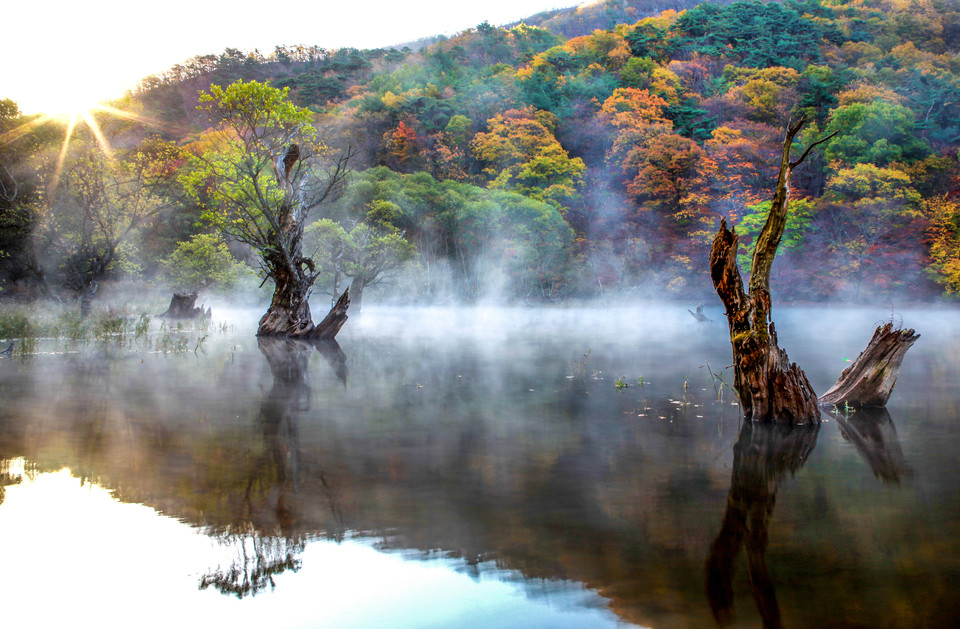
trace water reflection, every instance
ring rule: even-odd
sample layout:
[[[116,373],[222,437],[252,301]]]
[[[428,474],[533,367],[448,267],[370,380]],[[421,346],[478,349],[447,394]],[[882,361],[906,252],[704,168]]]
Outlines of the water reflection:
[[[251,526],[247,526],[245,531],[226,531],[216,535],[217,540],[221,546],[228,547],[233,559],[228,568],[219,567],[201,578],[199,588],[204,589],[212,586],[224,594],[231,594],[241,598],[248,595],[255,595],[269,586],[271,590],[276,584],[274,577],[287,571],[296,572],[302,567],[302,555],[305,545],[305,540],[262,534]]]
[[[715,619],[720,626],[728,626],[735,620],[733,582],[736,558],[745,546],[750,590],[765,628],[782,627],[780,610],[773,583],[766,565],[766,553],[769,537],[769,522],[774,509],[779,484],[788,474],[793,474],[801,468],[816,445],[820,426],[799,426],[745,422],[734,447],[733,469],[726,510],[719,534],[712,544],[706,566],[708,600]]]
[[[239,522],[211,531],[221,545],[232,549],[233,560],[227,568],[220,566],[200,579],[200,589],[213,587],[221,592],[242,598],[275,586],[274,576],[287,571],[296,572],[301,567],[305,538],[296,525],[295,496],[300,487],[301,467],[300,420],[311,410],[312,396],[308,371],[311,353],[316,349],[324,358],[345,386],[347,377],[346,356],[335,340],[312,342],[294,339],[260,337],[257,348],[267,360],[273,380],[271,389],[264,395],[256,422],[263,439],[263,454],[249,469],[243,494],[243,511],[235,514]],[[328,488],[321,473],[319,477],[328,497],[334,521],[341,523],[333,532],[333,537],[342,542],[345,530],[340,506]]]
[[[892,409],[898,428],[882,416],[865,426],[866,413],[823,424],[819,433],[767,433],[763,427],[742,428],[729,398],[719,401],[711,374],[730,360],[727,333],[692,335],[701,326],[679,307],[661,317],[591,318],[581,311],[503,312],[496,321],[476,320],[476,333],[452,316],[446,328],[406,312],[392,324],[374,310],[364,315],[364,330],[345,330],[341,347],[270,341],[247,334],[212,334],[202,353],[38,355],[30,361],[0,361],[0,457],[35,461],[43,479],[8,486],[0,512],[0,552],[11,565],[36,561],[29,579],[3,594],[30,620],[42,592],[70,590],[74,577],[104,559],[87,557],[86,549],[117,548],[95,581],[151,581],[142,590],[174,611],[193,605],[197,621],[256,626],[255,609],[273,626],[397,627],[400,607],[407,627],[589,627],[629,623],[654,627],[703,627],[732,616],[732,590],[747,600],[749,575],[766,617],[789,626],[956,626],[955,580],[960,534],[960,469],[956,464],[956,369],[926,369],[960,353],[960,338],[945,349],[917,347],[900,378]],[[70,508],[67,489],[79,495],[103,495],[155,509],[134,522],[102,500],[103,513]],[[807,345],[825,356],[810,378],[834,381],[846,349],[839,337],[829,346]],[[160,513],[184,529],[162,544],[151,523]],[[738,603],[738,626],[760,626],[753,599]],[[714,610],[704,595],[705,560],[713,552]],[[123,583],[103,596],[151,606]],[[783,477],[804,462],[803,481],[777,493]],[[19,500],[53,482],[65,492],[34,501]],[[504,591],[528,616],[521,618],[491,596]],[[896,492],[874,480],[864,458],[885,478],[900,479]],[[814,317],[804,316],[782,336],[807,331]],[[478,604],[502,610],[494,619],[471,612]],[[666,319],[688,326],[673,336],[663,336]],[[82,488],[77,478],[49,478],[64,467],[88,481]],[[75,601],[87,615],[106,603]],[[21,548],[44,548],[42,560],[25,556]],[[322,606],[303,605],[323,591]],[[170,558],[161,580],[155,567]]]
[[[0,506],[4,502],[6,494],[6,487],[20,484],[23,479],[22,459],[17,461],[5,460],[0,460]]]
[[[852,444],[863,458],[870,466],[875,476],[886,484],[900,484],[901,478],[912,475],[912,471],[906,462],[893,421],[887,408],[861,408],[847,415],[837,413],[836,417],[843,437]]]

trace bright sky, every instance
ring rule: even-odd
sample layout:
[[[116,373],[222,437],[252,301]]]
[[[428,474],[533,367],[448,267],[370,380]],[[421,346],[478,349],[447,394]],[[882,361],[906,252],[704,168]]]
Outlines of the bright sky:
[[[270,53],[277,45],[305,44],[334,49],[344,47],[375,48],[440,34],[452,35],[487,20],[494,25],[505,24],[547,9],[575,5],[578,0],[485,0],[481,2],[459,2],[455,0],[357,0],[333,4],[327,0],[297,0],[264,2],[260,0],[175,0],[142,3],[129,0],[24,0],[8,3],[3,9],[5,29],[0,44],[3,71],[0,75],[0,98],[13,98],[25,113],[72,113],[80,106],[116,97],[146,75],[160,72],[195,55],[221,52],[226,47]]]

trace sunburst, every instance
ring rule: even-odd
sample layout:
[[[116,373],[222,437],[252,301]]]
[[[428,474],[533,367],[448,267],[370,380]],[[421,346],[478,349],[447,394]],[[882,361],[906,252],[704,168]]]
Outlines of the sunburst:
[[[70,146],[78,127],[82,125],[86,127],[107,159],[112,161],[114,152],[97,119],[98,114],[104,114],[118,118],[137,122],[155,128],[161,128],[165,126],[153,119],[106,103],[79,104],[83,101],[78,101],[69,107],[72,111],[62,111],[58,113],[43,113],[0,136],[0,147],[16,140],[42,125],[53,124],[64,127],[64,135],[50,182],[50,190],[56,190]]]

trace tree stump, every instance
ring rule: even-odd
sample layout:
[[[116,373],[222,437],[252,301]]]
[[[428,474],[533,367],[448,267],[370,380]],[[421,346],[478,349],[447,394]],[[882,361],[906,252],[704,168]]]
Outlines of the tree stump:
[[[333,340],[348,319],[347,311],[351,303],[349,291],[347,288],[323,320],[316,324],[307,336],[309,339],[324,340]]]
[[[212,309],[203,310],[203,307],[195,307],[195,303],[198,298],[198,294],[184,294],[174,293],[167,311],[156,316],[163,318],[180,319],[212,318]]]
[[[892,321],[877,327],[872,338],[865,349],[851,365],[842,372],[836,384],[819,398],[819,403],[825,406],[842,405],[857,407],[884,407],[895,384],[904,355],[920,336],[912,329],[895,329]]]

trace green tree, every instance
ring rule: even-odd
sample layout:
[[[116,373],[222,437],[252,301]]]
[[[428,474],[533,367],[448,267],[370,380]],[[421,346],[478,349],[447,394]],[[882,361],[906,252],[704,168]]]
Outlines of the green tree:
[[[241,279],[251,273],[251,269],[233,257],[222,238],[215,234],[198,234],[187,240],[179,243],[174,251],[161,262],[163,276],[176,292],[198,293],[201,289],[224,293],[234,288]]]
[[[737,260],[743,273],[749,274],[752,261],[754,242],[766,223],[772,205],[772,201],[766,201],[749,207],[747,212],[736,225],[736,231],[740,239]],[[789,253],[799,251],[803,246],[805,238],[810,228],[813,209],[812,203],[806,199],[790,199],[788,203],[786,222],[778,253]]]
[[[123,270],[133,274],[138,273],[139,265],[132,251],[134,237],[144,224],[174,201],[162,195],[163,183],[171,175],[163,165],[170,154],[178,150],[168,144],[156,145],[145,141],[149,148],[107,158],[99,147],[77,141],[75,150],[67,157],[55,189],[48,195],[45,211],[38,229],[40,248],[52,254],[66,285],[80,295],[82,314],[88,314],[101,281],[112,273]]]
[[[823,153],[829,162],[838,161],[849,166],[856,164],[868,163],[883,167],[893,162],[924,157],[929,153],[929,146],[922,140],[917,138],[913,112],[905,106],[880,100],[867,103],[853,103],[837,107],[830,115],[825,131],[829,133],[838,132],[827,144]]]
[[[16,102],[10,99],[0,99],[0,266],[1,280],[16,280],[27,279],[39,283],[42,288],[46,288],[44,270],[37,258],[35,248],[31,246],[31,235],[42,215],[42,180],[38,173],[42,154],[57,140],[58,125],[40,125],[41,117],[22,115]]]
[[[257,334],[332,339],[345,319],[338,318],[333,327],[316,326],[312,319],[308,299],[317,275],[313,261],[303,255],[303,233],[310,213],[340,190],[345,176],[349,154],[331,158],[331,152],[319,139],[310,112],[289,102],[287,92],[255,81],[234,83],[225,88],[215,85],[200,94],[200,108],[211,116],[212,128],[195,146],[184,181],[185,186],[205,207],[204,218],[231,237],[250,246],[258,253],[262,273],[274,283],[274,294],[267,312],[260,320]]]
[[[737,60],[739,64],[748,67],[790,66],[797,67],[808,61],[817,61],[820,56],[819,46],[823,31],[817,23],[802,16],[795,10],[778,3],[745,2],[741,1],[725,7],[709,4],[701,4],[682,13],[672,28],[677,35],[671,44],[676,49],[712,56],[724,56]]]
[[[319,283],[322,289],[332,295],[334,301],[339,293],[341,282],[350,280],[351,307],[359,311],[365,289],[378,284],[391,278],[391,274],[416,255],[416,248],[414,244],[406,240],[402,231],[386,222],[377,221],[380,215],[371,217],[371,222],[359,222],[349,231],[331,219],[321,219],[308,226],[308,237],[317,250],[316,258],[322,273]],[[379,199],[372,204],[382,208],[386,205],[394,205]]]

